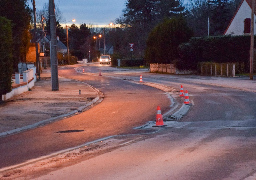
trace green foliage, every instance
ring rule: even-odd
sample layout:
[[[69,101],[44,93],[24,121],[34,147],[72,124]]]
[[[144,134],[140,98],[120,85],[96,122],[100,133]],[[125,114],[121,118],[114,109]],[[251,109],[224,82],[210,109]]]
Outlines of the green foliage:
[[[191,38],[189,42],[179,46],[180,61],[176,64],[179,69],[187,69],[196,70],[199,63],[202,62],[230,63],[235,63],[244,64],[247,71],[248,71],[249,64],[250,36],[218,36],[214,37]]]
[[[191,30],[188,27],[185,20],[182,16],[178,16],[180,17],[170,19],[166,19],[161,23],[154,28],[149,35],[147,42],[147,47],[145,53],[145,58],[148,64],[149,63],[170,63],[172,62],[179,57],[178,52],[178,46],[182,43],[186,42],[190,39],[193,34]]]
[[[126,9],[122,12],[124,12],[123,16],[116,20],[116,24],[120,24],[124,27],[127,27],[124,31],[123,43],[119,43],[118,51],[121,51],[116,53],[122,54],[126,53],[125,56],[129,56],[129,43],[135,43],[134,50],[134,56],[139,57],[143,57],[149,32],[159,23],[165,18],[171,18],[176,16],[183,12],[185,8],[181,4],[181,0],[127,0],[126,5]]]
[[[86,48],[85,49],[85,45],[86,41],[88,45],[88,43],[87,39],[89,38],[91,34],[89,28],[85,25],[87,24],[81,24],[79,28],[74,24],[70,26],[69,33],[69,46],[71,54],[78,57],[80,59],[84,58],[85,56],[85,52],[84,52]]]
[[[12,30],[11,21],[5,18],[0,16],[0,62],[0,102],[2,99],[2,94],[5,94],[11,91],[12,71],[13,60],[12,57]]]
[[[126,4],[126,8],[124,11],[124,15],[123,19],[120,19],[121,22],[125,24],[133,26],[134,25],[139,23],[140,24],[145,25],[145,24],[154,26],[165,18],[170,18],[178,14],[184,10],[184,7],[181,5],[181,1],[173,0],[127,0]]]
[[[60,65],[75,64],[76,64],[78,59],[76,58],[78,57],[74,56],[69,55],[69,58],[67,54],[65,54],[63,55],[62,53],[58,52],[57,54],[58,64]]]
[[[21,62],[25,62],[26,58],[26,55],[28,51],[30,39],[29,37],[29,33],[31,17],[31,9],[28,7],[27,0],[0,0],[0,16],[6,17],[7,19],[11,20],[12,24],[13,49],[13,68],[16,72],[18,69],[18,63]]]

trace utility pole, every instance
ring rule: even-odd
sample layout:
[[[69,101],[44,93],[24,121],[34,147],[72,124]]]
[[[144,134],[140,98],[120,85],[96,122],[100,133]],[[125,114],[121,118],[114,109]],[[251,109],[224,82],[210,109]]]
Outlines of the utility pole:
[[[68,35],[68,26],[66,24],[66,29],[67,43],[67,51],[68,61],[68,65],[69,63],[69,43],[68,38],[69,40]]]
[[[255,4],[255,0],[252,0],[252,5],[251,20],[251,39],[250,54],[250,80],[253,80],[253,68],[254,52],[254,18]]]
[[[50,57],[51,63],[51,75],[52,87],[52,91],[57,91],[59,90],[58,73],[58,69],[57,52],[57,47],[56,30],[56,26],[55,9],[55,5],[54,0],[49,0],[49,5],[50,21],[50,25],[51,43],[51,53]]]
[[[33,0],[33,6],[34,22],[34,37],[35,41],[36,55],[36,71],[38,72],[36,72],[39,78],[40,81],[40,64],[38,50],[37,34],[36,21],[36,11],[35,4],[35,0]]]
[[[105,27],[103,31],[104,41],[104,56],[105,54],[106,49],[105,40]]]

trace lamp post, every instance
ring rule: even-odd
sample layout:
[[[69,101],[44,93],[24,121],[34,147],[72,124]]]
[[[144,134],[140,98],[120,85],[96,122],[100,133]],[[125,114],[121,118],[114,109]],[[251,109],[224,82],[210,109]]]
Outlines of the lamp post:
[[[102,36],[100,33],[97,38],[97,36],[93,36],[93,39],[96,40],[96,47],[97,45],[97,39],[99,42],[99,48],[98,48],[100,51],[100,39]]]
[[[106,46],[105,43],[105,27],[103,30],[104,42],[104,53],[103,54],[105,55]]]
[[[104,45],[104,54],[105,56],[106,48],[106,38],[105,40],[106,35],[105,30],[107,26],[106,25],[103,29]],[[113,28],[111,27],[116,25],[115,24],[111,22],[112,23],[108,24],[108,28],[109,27]]]
[[[99,51],[100,49],[100,39],[102,36],[103,35],[99,34]]]
[[[69,40],[68,35],[68,25],[66,25],[66,29],[67,43],[67,51],[68,61],[68,65],[69,63],[69,47],[68,38]],[[77,20],[73,19],[72,22],[75,22]],[[69,22],[70,22],[70,21],[69,20]]]
[[[254,22],[255,24],[254,19],[255,4],[255,0],[252,0],[252,4],[251,19],[251,38],[250,53],[250,80],[253,80],[253,68],[254,52]]]

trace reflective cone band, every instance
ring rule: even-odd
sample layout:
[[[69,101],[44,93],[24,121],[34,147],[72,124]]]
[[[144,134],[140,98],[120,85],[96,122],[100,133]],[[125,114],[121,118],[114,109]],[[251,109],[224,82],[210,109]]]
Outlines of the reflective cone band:
[[[180,97],[184,96],[183,87],[181,84],[180,93]]]
[[[184,104],[190,104],[188,93],[187,89],[185,92],[185,97]]]
[[[142,77],[142,75],[140,75],[140,82],[143,82]]]
[[[157,110],[156,121],[156,126],[163,126],[164,125],[162,116],[160,106],[157,106]]]

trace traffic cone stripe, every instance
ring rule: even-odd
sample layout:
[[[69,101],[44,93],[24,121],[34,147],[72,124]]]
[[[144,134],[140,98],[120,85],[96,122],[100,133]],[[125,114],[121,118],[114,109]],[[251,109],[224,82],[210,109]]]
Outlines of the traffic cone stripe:
[[[180,93],[180,97],[184,96],[183,87],[181,84]]]
[[[184,104],[190,104],[188,92],[186,89],[185,93],[185,97]]]
[[[161,113],[161,111],[160,106],[157,106],[157,110],[156,121],[156,126],[164,126],[163,119]]]
[[[140,75],[140,82],[143,82],[142,77],[142,75]]]

